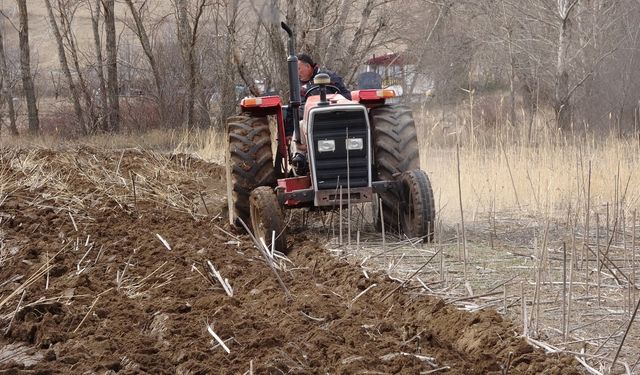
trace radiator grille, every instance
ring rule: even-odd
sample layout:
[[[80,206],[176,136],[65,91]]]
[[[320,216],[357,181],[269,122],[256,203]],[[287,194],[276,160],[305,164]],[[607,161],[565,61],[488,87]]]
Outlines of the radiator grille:
[[[340,186],[347,187],[347,180],[349,177],[349,187],[361,187],[368,186],[370,162],[369,157],[369,146],[367,120],[367,113],[363,108],[347,109],[336,108],[336,110],[315,112],[311,112],[311,121],[313,140],[315,174],[318,190],[329,189],[334,189]],[[350,150],[347,156],[346,143],[347,136],[351,138],[363,138],[363,150]],[[335,140],[335,152],[318,152],[317,145],[319,140]],[[347,165],[347,158],[350,163]]]

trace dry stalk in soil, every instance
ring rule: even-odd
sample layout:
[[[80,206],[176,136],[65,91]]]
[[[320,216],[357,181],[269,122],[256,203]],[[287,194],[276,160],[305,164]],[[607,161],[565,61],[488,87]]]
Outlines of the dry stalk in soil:
[[[286,297],[290,300],[292,297],[288,289],[282,280],[276,269],[272,259],[268,255],[269,250],[264,247],[260,242],[250,230],[246,224],[242,219],[238,219],[247,232],[250,236],[264,258],[267,264],[275,275],[278,282],[281,287],[285,293]]]
[[[222,339],[215,333],[209,324],[207,324],[207,330],[209,333],[218,343],[228,354],[230,354],[230,350],[226,345]]]
[[[35,283],[39,278],[43,276],[55,265],[50,262],[53,260],[61,253],[66,249],[67,245],[66,245],[48,260],[41,266],[22,284],[0,302],[0,310],[5,305],[13,298],[21,293]]]
[[[465,280],[467,277],[467,265],[468,257],[466,243],[466,233],[464,223],[464,216],[463,203],[461,183],[460,158],[459,143],[456,147],[457,166],[458,186],[458,192],[460,211],[461,224],[462,232],[462,240],[464,263],[464,272]]]
[[[639,300],[635,307],[634,311],[630,319],[629,320],[627,327],[620,343],[618,347],[615,355],[609,370],[612,371],[616,363],[620,353],[628,334],[631,327],[636,317],[638,310],[640,307],[640,300]]]
[[[89,309],[81,321],[73,332],[74,334],[78,331],[89,315],[93,310],[93,309],[101,296],[112,290],[114,288],[108,288],[108,289],[104,291],[97,295],[93,302],[89,308]]]
[[[535,334],[537,334],[539,326],[540,318],[540,287],[543,271],[544,265],[544,261],[547,249],[547,244],[549,228],[549,218],[547,218],[543,240],[542,248],[540,252],[540,257],[538,261],[538,267],[536,281],[536,285],[534,295],[534,299],[533,303],[535,307],[535,326],[533,326],[533,323],[534,315],[532,311],[531,315],[531,319],[530,326],[534,327]]]
[[[230,284],[228,279],[222,277],[220,273],[219,273],[211,262],[207,260],[206,265],[207,263],[211,277],[214,278],[219,281],[219,282],[222,286],[224,290],[229,297],[233,297],[233,289]]]
[[[403,282],[395,288],[384,297],[379,302],[383,302],[387,299],[394,293],[405,285],[415,276],[431,262],[431,260],[443,249],[439,249],[436,253],[431,256],[431,258],[419,268]]]

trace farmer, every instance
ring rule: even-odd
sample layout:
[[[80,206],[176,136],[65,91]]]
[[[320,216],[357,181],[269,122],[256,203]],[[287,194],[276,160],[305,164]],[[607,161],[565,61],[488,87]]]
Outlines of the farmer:
[[[298,73],[301,86],[300,91],[303,102],[308,89],[314,86],[313,79],[317,74],[322,73],[329,75],[331,81],[330,85],[338,89],[340,94],[347,99],[352,100],[350,91],[345,86],[341,77],[335,73],[319,67],[308,54],[302,53],[298,55]],[[294,168],[294,173],[299,176],[307,175],[308,171],[308,165],[306,152],[307,148],[304,143],[294,144],[293,157],[290,162]],[[288,121],[285,131],[288,137],[293,133],[292,121]]]
[[[301,85],[301,95],[303,98],[307,91],[313,84],[313,79],[317,74],[322,73],[328,74],[331,80],[331,85],[336,87],[339,91],[339,93],[347,99],[351,100],[351,94],[344,84],[342,78],[334,72],[320,68],[313,60],[310,55],[304,53],[298,54],[298,72]]]

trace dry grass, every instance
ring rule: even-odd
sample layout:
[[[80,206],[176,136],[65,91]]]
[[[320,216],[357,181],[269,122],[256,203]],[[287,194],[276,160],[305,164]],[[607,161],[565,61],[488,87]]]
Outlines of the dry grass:
[[[507,126],[470,130],[470,120],[459,114],[456,121],[443,123],[426,112],[416,112],[416,118],[422,144],[422,166],[431,178],[442,219],[446,221],[459,221],[456,169],[456,143],[460,144],[460,163],[462,178],[462,193],[465,212],[472,221],[480,214],[492,212],[517,209],[518,215],[549,216],[566,216],[568,211],[583,214],[589,197],[592,209],[601,209],[608,203],[613,205],[618,201],[628,214],[640,204],[640,176],[633,172],[640,170],[640,142],[632,137],[623,139],[610,135],[603,136],[572,133],[567,134],[547,129],[545,119],[536,120],[531,143],[527,139],[526,130],[520,131]]]
[[[590,188],[591,207],[598,208],[609,203],[613,205],[618,197],[627,212],[638,207],[640,196],[640,178],[634,171],[640,170],[640,147],[624,140],[609,139],[601,143],[584,145],[569,144],[532,147],[516,145],[507,145],[490,149],[472,149],[468,147],[461,148],[460,160],[462,177],[462,192],[465,212],[469,213],[472,221],[481,213],[517,209],[523,214],[539,216],[566,214],[568,210],[584,212]],[[446,221],[457,220],[458,193],[457,188],[455,150],[429,147],[422,164],[431,177],[442,218]],[[591,168],[591,179],[589,182],[589,168]]]
[[[471,112],[463,107],[445,121],[426,112],[417,112],[416,118],[422,144],[422,165],[431,178],[439,211],[438,244],[425,247],[432,252],[442,248],[442,259],[423,273],[423,289],[471,311],[492,306],[521,324],[523,335],[556,345],[545,349],[575,354],[593,367],[590,373],[607,373],[617,358],[615,372],[637,373],[639,357],[636,349],[640,341],[640,322],[634,321],[633,312],[638,300],[637,275],[637,224],[633,218],[640,204],[640,182],[637,172],[640,168],[640,143],[637,137],[620,138],[610,134],[599,136],[589,132],[565,133],[549,129],[547,117],[534,121],[530,140],[526,130],[515,129],[497,122],[488,125],[482,118],[471,118]],[[403,248],[385,260],[404,278],[420,265],[421,257],[411,256],[413,249]],[[468,258],[463,257],[458,193],[456,144],[460,145],[461,190],[465,219]],[[624,343],[621,338],[628,326],[629,331]]]
[[[113,134],[99,134],[77,139],[65,139],[55,135],[45,135],[37,137],[21,136],[22,137],[0,136],[0,148],[47,149],[56,150],[74,148],[82,146],[113,150],[130,149],[151,150],[163,153],[176,154],[180,153],[197,155],[205,160],[222,163],[224,159],[223,151],[222,136],[221,132],[214,129],[206,130],[194,130],[170,129],[168,130],[154,130],[142,133],[137,132]]]

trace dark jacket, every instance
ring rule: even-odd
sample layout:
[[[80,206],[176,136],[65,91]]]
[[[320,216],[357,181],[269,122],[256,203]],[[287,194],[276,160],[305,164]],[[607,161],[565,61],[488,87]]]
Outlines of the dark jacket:
[[[320,73],[328,74],[331,80],[331,85],[339,89],[339,93],[347,99],[351,100],[352,99],[350,91],[346,87],[344,83],[342,78],[334,72],[316,66],[313,75],[309,81],[301,81],[301,95],[303,99],[309,87],[313,86],[313,80],[316,75]]]

